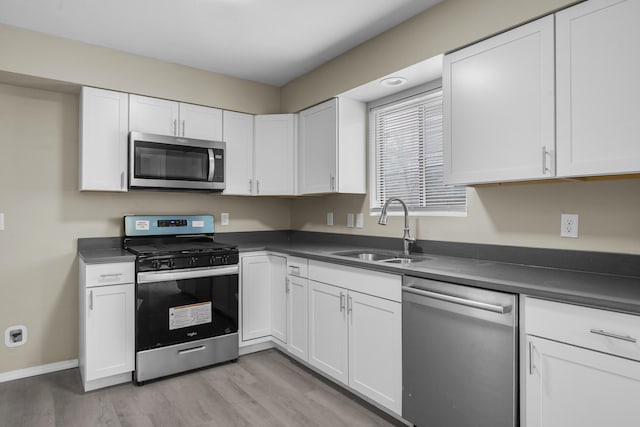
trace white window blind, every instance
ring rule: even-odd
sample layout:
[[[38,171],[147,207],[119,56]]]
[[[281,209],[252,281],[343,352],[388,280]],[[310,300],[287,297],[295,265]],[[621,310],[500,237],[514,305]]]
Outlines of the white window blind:
[[[412,212],[459,213],[466,213],[466,187],[443,184],[443,127],[442,92],[441,89],[375,108],[371,110],[372,153],[375,157],[375,187],[372,192],[371,205],[372,211],[380,210],[388,198],[395,197],[402,199]]]

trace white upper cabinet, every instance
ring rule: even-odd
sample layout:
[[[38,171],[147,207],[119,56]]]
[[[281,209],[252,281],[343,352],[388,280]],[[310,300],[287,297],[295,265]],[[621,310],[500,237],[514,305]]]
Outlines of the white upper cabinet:
[[[254,177],[255,181],[254,194],[259,195],[292,195],[296,194],[295,177],[296,115],[292,114],[278,114],[276,115],[259,115],[255,117],[254,152]]]
[[[169,135],[208,140],[222,140],[222,111],[219,109],[155,98],[136,95],[130,95],[130,101],[129,114],[130,130],[134,131],[164,135]]]
[[[127,168],[128,124],[129,94],[87,87],[83,87],[80,96],[80,183],[78,188],[82,191],[86,190],[109,191],[127,191]]]
[[[299,112],[299,173],[298,182],[300,194],[329,193],[333,192],[348,193],[366,193],[365,171],[366,107],[363,103],[344,98],[336,98]]]
[[[136,95],[130,95],[129,100],[130,100],[129,113],[130,130],[140,132],[164,135],[178,135],[179,102]]]
[[[554,176],[555,129],[554,58],[554,16],[548,16],[480,42],[445,56],[443,73],[445,182],[452,184],[466,184],[541,179]]]
[[[207,140],[221,141],[223,136],[222,117],[222,110],[215,108],[183,103],[179,103],[179,108],[180,126],[179,135],[184,137]]]
[[[226,143],[226,186],[223,194],[232,195],[251,195],[253,190],[253,150],[254,128],[254,115],[234,112],[224,110],[223,115],[223,139]]]
[[[638,135],[640,103],[640,28],[637,21],[640,16],[640,2],[636,0],[591,0],[556,13],[557,72],[557,148],[558,154],[557,175],[562,177],[634,173],[640,172],[640,141]]]

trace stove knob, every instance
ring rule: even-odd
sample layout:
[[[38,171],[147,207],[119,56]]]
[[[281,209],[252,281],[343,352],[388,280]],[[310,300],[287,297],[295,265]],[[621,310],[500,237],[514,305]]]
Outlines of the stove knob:
[[[195,266],[198,260],[198,258],[197,257],[191,257],[190,261],[190,265]]]
[[[173,259],[169,259],[167,263],[168,267],[170,268],[174,268],[175,264],[174,260]]]
[[[151,263],[152,267],[157,270],[158,268],[159,270],[161,266],[161,262],[158,260],[153,260]]]

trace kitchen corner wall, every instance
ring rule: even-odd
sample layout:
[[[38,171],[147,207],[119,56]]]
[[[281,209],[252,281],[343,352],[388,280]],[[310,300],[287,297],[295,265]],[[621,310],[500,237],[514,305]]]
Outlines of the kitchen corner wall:
[[[0,232],[0,335],[0,373],[13,370],[78,358],[78,282],[77,239],[81,237],[121,236],[122,230],[122,215],[127,214],[212,213],[218,218],[221,211],[230,213],[230,226],[218,226],[218,232],[290,229],[290,199],[235,197],[194,193],[140,191],[123,193],[78,192],[78,95],[67,94],[0,84],[0,212],[5,213],[5,230]],[[28,327],[28,342],[22,347],[8,348],[4,345],[4,328],[18,323]]]

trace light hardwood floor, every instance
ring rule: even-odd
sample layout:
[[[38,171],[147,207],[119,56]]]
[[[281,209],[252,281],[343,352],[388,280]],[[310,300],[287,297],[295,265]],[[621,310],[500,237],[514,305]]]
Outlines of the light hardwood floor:
[[[217,426],[387,426],[398,424],[380,415],[358,399],[354,398],[313,374],[276,350],[269,350],[241,357],[237,363],[232,363],[148,383],[141,387],[131,384],[125,384],[87,393],[83,392],[78,368],[4,383],[0,383],[0,427],[76,426],[80,427],[109,426],[185,426],[194,427]]]

